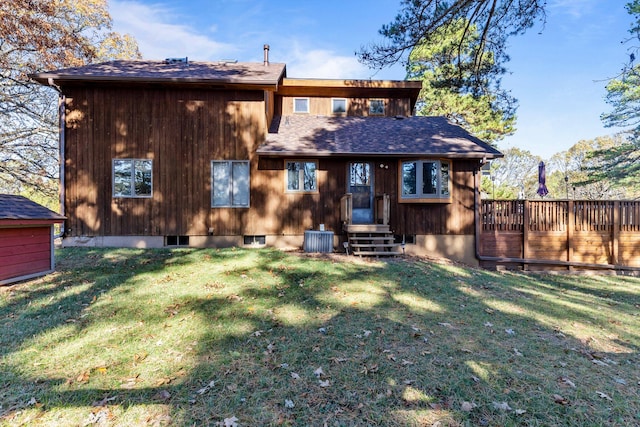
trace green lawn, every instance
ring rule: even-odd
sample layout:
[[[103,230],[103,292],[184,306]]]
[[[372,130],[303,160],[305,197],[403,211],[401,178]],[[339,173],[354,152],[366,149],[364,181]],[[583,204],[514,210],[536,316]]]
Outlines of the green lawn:
[[[228,426],[423,426],[438,423],[442,426],[640,425],[640,279],[618,276],[538,275],[492,272],[410,258],[381,262],[343,257],[313,257],[270,250],[195,250],[65,249],[57,252],[57,273],[40,279],[0,289],[0,425]]]

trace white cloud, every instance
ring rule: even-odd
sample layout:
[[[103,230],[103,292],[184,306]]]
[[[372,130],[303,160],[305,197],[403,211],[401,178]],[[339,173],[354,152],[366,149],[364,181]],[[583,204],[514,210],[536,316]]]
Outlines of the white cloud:
[[[141,52],[145,59],[163,59],[167,57],[183,57],[187,56],[199,60],[212,60],[226,58],[232,56],[238,49],[230,44],[219,42],[199,33],[188,25],[179,22],[180,16],[158,4],[148,5],[132,1],[122,1],[117,0],[109,2],[109,9],[113,22],[114,30],[123,33],[131,34],[137,41]]]
[[[293,46],[289,47],[285,52],[289,52],[285,56],[284,60],[287,64],[287,72],[288,76],[296,78],[325,78],[348,79],[403,79],[404,75],[402,70],[394,69],[388,69],[377,72],[358,62],[355,55],[348,56],[339,54],[331,50],[325,49],[312,49],[297,42],[293,42]]]

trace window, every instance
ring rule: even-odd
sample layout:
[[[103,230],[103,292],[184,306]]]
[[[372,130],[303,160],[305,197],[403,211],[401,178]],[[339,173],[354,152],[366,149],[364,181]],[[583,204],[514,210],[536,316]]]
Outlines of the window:
[[[370,99],[369,102],[369,114],[372,115],[384,115],[385,113],[385,105],[384,100],[380,99]]]
[[[313,161],[286,161],[286,190],[289,192],[317,192],[317,163]]]
[[[437,199],[450,198],[450,163],[447,161],[435,160],[417,160],[402,162],[401,169],[401,199]]]
[[[249,207],[250,199],[250,170],[249,161],[212,161],[212,207]]]
[[[152,196],[152,160],[130,159],[113,159],[113,197],[122,197],[143,198]]]
[[[294,98],[294,113],[309,113],[309,98]]]
[[[347,112],[347,100],[343,98],[333,98],[332,101],[332,113],[337,114],[342,114]]]

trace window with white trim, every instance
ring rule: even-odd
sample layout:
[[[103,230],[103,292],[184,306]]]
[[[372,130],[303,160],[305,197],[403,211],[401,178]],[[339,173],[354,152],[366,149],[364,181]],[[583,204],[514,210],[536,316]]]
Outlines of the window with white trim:
[[[369,102],[369,114],[372,115],[384,115],[385,113],[385,103],[383,99],[370,99]]]
[[[285,180],[286,178],[286,192],[317,192],[317,162],[313,161],[286,161],[285,167],[286,171]]]
[[[212,182],[211,207],[249,207],[250,201],[250,168],[249,161],[229,160],[231,161],[211,161],[211,178]]]
[[[147,198],[152,197],[152,160],[144,159],[113,159],[112,163],[113,195],[114,198]]]
[[[294,113],[309,113],[309,98],[294,98],[293,103],[293,104],[294,110],[293,108]]]
[[[347,112],[347,100],[344,98],[332,98],[332,113],[335,114],[343,114]]]
[[[401,163],[401,199],[446,199],[450,198],[450,162],[445,160],[430,160],[419,160],[405,161]]]

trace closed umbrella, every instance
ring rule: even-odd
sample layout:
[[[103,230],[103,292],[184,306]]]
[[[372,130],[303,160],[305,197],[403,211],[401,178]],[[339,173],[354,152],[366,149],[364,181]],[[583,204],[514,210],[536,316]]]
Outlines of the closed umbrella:
[[[546,196],[548,194],[548,190],[546,186],[546,175],[545,166],[544,162],[540,161],[538,168],[539,172],[539,177],[538,181],[539,183],[539,187],[536,193],[542,197]]]

